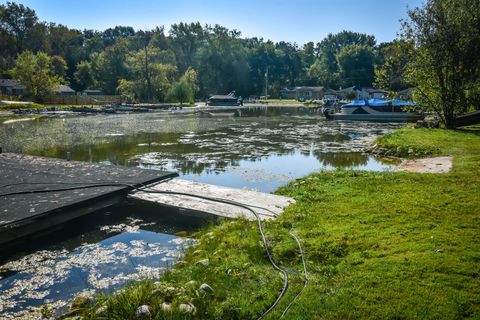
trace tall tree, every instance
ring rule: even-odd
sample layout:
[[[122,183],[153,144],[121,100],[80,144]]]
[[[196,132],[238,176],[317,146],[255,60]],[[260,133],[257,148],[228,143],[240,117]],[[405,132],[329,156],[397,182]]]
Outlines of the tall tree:
[[[111,46],[115,44],[118,40],[134,36],[135,32],[133,28],[128,26],[115,26],[117,27],[106,29],[101,35],[105,47]]]
[[[207,43],[198,51],[198,76],[202,86],[201,88],[205,96],[214,93],[227,93],[236,90],[238,94],[245,95],[249,86],[249,79],[248,50],[244,47],[240,37],[240,32],[236,30],[229,30],[216,24],[214,27],[208,27]]]
[[[411,62],[414,56],[414,46],[412,42],[408,42],[400,39],[389,43],[384,44],[379,49],[382,62],[375,68],[375,85],[385,90],[396,92],[407,88],[411,85],[406,82],[405,76],[408,64]]]
[[[404,37],[408,40],[414,42],[416,49],[415,57],[408,69],[407,78],[416,88],[414,97],[424,106],[435,111],[447,128],[455,128],[455,113],[465,111],[468,102],[467,97],[475,97],[480,81],[480,1],[462,0],[428,0],[425,5],[409,11],[409,20],[403,24]]]
[[[189,68],[185,73],[180,79],[179,81],[173,83],[167,94],[167,97],[170,101],[179,102],[182,104],[185,102],[193,103],[194,101],[195,92],[197,91],[197,86],[196,84],[197,80],[197,76],[196,72],[193,68]]]
[[[13,77],[21,81],[22,84],[25,85],[30,94],[37,100],[40,100],[42,96],[51,92],[61,83],[61,78],[52,72],[51,58],[45,52],[40,52],[35,55],[30,51],[25,51],[17,57],[16,65],[10,72]]]
[[[66,61],[60,56],[56,55],[55,55],[51,57],[52,71],[53,73],[63,79],[66,75],[68,68]]]
[[[82,61],[76,65],[76,70],[74,74],[74,78],[75,82],[80,86],[77,87],[81,90],[84,90],[94,86],[96,84],[94,70],[91,62],[87,61]]]
[[[32,30],[38,19],[37,18],[35,11],[27,7],[22,4],[17,4],[13,2],[7,2],[6,5],[0,5],[0,27],[8,32],[14,36],[16,47],[16,52],[21,53],[24,48],[24,41],[27,34],[31,30]]]
[[[170,37],[172,42],[172,46],[176,56],[180,73],[181,72],[185,72],[190,66],[196,68],[196,55],[199,49],[205,44],[206,36],[206,32],[199,22],[189,24],[185,23],[173,24],[170,30]]]
[[[337,55],[344,47],[352,45],[361,45],[373,48],[376,43],[375,36],[348,31],[343,31],[336,34],[330,34],[317,45],[318,57],[315,63],[311,67],[309,71],[311,77],[316,77],[319,84],[322,85],[332,87],[337,87],[342,84],[339,75],[339,69]]]
[[[129,70],[127,62],[128,50],[125,41],[120,40],[114,45],[107,48],[95,57],[94,61],[96,78],[102,90],[106,94],[115,94],[118,86],[120,79],[129,79]]]
[[[341,49],[337,56],[337,60],[341,82],[345,86],[354,86],[352,85],[369,86],[373,82],[374,76],[374,54],[372,48],[364,45],[349,45]]]

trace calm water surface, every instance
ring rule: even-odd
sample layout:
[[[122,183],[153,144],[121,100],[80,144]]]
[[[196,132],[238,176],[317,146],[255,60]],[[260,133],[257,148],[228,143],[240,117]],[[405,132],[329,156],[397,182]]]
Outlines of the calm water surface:
[[[217,112],[180,113],[164,112],[140,114],[47,117],[19,122],[0,119],[0,146],[5,151],[60,158],[65,158],[67,152],[71,152],[73,160],[90,161],[160,170],[176,171],[185,179],[239,188],[247,188],[270,192],[295,179],[317,171],[338,168],[352,168],[364,170],[389,170],[394,166],[362,153],[366,146],[377,137],[401,126],[400,124],[327,121],[316,111],[308,109],[269,107]],[[132,280],[148,277],[157,277],[177,259],[191,240],[177,235],[177,231],[193,231],[202,223],[160,207],[152,208],[133,203],[126,203],[76,222],[75,227],[68,226],[48,243],[43,243],[22,253],[18,253],[0,268],[0,313],[7,317],[25,317],[30,308],[49,302],[60,308],[75,295],[84,291],[110,291]]]

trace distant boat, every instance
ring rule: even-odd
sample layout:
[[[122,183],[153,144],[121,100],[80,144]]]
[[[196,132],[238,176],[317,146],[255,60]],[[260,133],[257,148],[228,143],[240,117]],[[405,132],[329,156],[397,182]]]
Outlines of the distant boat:
[[[207,106],[236,106],[243,105],[241,97],[236,97],[234,92],[232,92],[227,95],[214,95],[209,98],[206,103]]]
[[[334,108],[327,107],[323,109],[323,113],[327,119],[338,120],[374,121],[387,122],[414,122],[423,119],[424,115],[420,113],[417,105],[412,102],[395,99],[389,100],[372,99],[368,100],[355,100],[348,104],[343,105],[338,113]]]

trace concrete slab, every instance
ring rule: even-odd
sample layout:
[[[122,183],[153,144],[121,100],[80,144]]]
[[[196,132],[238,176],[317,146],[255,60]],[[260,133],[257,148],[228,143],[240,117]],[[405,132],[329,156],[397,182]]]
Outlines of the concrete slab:
[[[447,156],[445,157],[440,157],[426,158],[410,160],[405,160],[397,167],[396,171],[410,172],[425,173],[445,173],[449,172],[452,168],[452,156]]]
[[[150,186],[147,190],[166,192],[172,192],[185,193],[236,202],[244,204],[255,211],[259,215],[262,220],[273,219],[277,215],[281,214],[288,205],[296,201],[292,198],[265,193],[242,189],[237,189],[207,184],[179,179],[173,179]],[[198,198],[181,195],[151,193],[140,191],[129,194],[130,198],[188,210],[219,217],[236,218],[243,216],[250,220],[256,220],[255,215],[248,210],[237,206]]]

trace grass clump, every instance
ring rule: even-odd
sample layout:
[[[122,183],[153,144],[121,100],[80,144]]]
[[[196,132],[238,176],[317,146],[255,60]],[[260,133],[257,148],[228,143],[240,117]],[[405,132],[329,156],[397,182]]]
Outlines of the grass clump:
[[[462,131],[443,130],[420,128],[416,129],[410,128],[403,128],[379,138],[377,146],[381,148],[385,148],[389,150],[396,156],[410,158],[428,155],[452,155],[458,153],[469,153],[471,146],[470,142],[479,138],[473,134],[465,134],[468,130]]]
[[[294,239],[288,233],[292,228],[303,243],[309,276],[309,285],[287,314],[285,319],[441,319],[476,318],[480,313],[480,218],[477,211],[480,206],[480,137],[474,133],[442,130],[402,129],[379,140],[379,144],[392,148],[406,146],[454,157],[454,169],[448,174],[428,174],[393,172],[332,171],[314,174],[291,183],[279,189],[278,193],[296,198],[297,203],[291,206],[276,220],[265,223],[266,234],[275,259],[290,273],[290,285],[286,296],[266,319],[278,319],[284,309],[303,285],[302,265]],[[256,319],[275,299],[282,286],[282,278],[269,264],[262,247],[255,221],[238,220],[223,222],[205,229],[196,234],[198,242],[187,251],[184,261],[165,273],[159,281],[144,281],[127,288],[114,295],[99,297],[95,306],[84,309],[82,315],[87,319],[113,318],[118,319],[133,319],[137,306],[144,304],[150,305],[154,319]],[[213,294],[202,293],[198,286],[205,282],[213,288]],[[184,313],[179,304],[195,305],[195,313]],[[161,306],[166,303],[172,307],[167,311]],[[103,305],[104,310],[100,318],[98,311]]]
[[[7,104],[0,104],[0,110],[6,110],[25,109],[37,109],[44,108],[44,106],[40,104],[34,103],[23,104],[21,103],[11,103]]]

